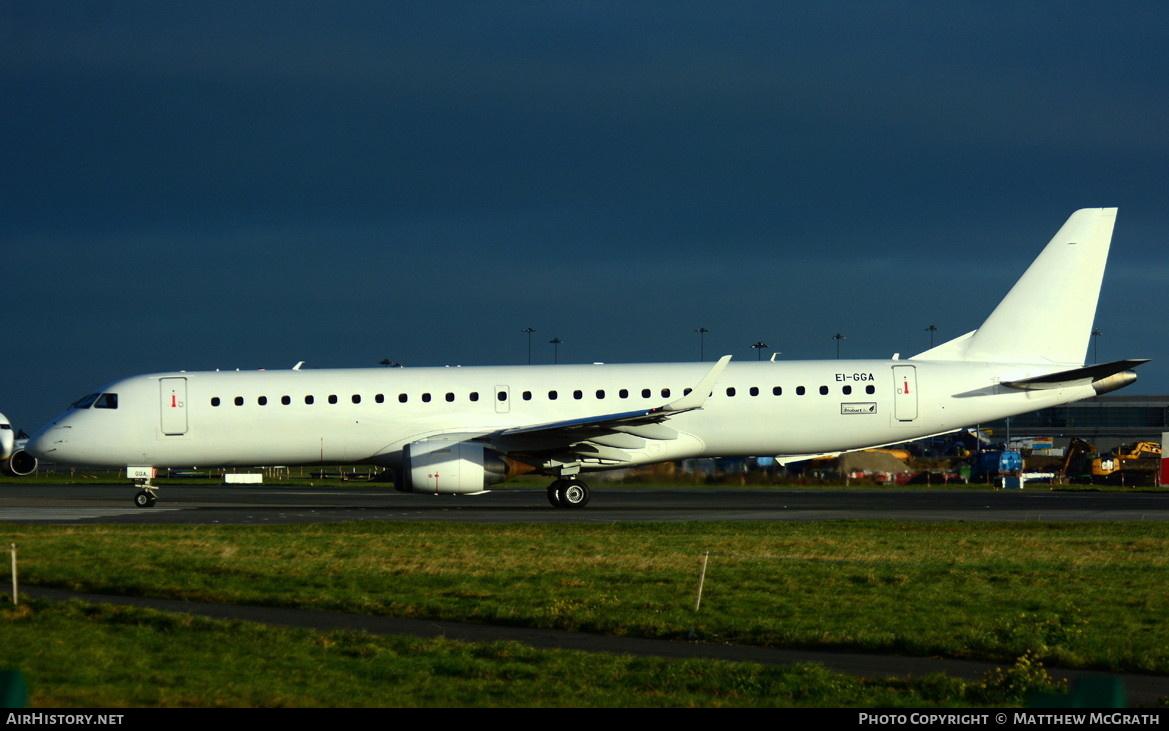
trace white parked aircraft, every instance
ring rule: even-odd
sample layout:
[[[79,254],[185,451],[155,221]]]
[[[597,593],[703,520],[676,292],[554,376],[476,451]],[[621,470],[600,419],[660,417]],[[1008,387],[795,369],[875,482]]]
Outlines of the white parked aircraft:
[[[398,489],[430,494],[479,493],[512,475],[534,471],[554,478],[547,495],[557,507],[582,507],[590,498],[580,473],[703,456],[779,456],[782,461],[903,442],[1093,396],[1131,384],[1137,359],[1085,367],[1084,363],[1117,209],[1084,209],[1073,214],[980,328],[908,359],[730,363],[730,355],[710,363],[313,370],[157,373],[119,380],[78,401],[32,438],[27,451],[51,463],[142,468],[366,463],[394,469]],[[156,488],[146,479],[134,500],[143,507],[154,504]]]
[[[18,438],[8,418],[0,413],[0,471],[10,476],[25,476],[35,471],[38,461],[27,453],[24,448],[25,440]]]

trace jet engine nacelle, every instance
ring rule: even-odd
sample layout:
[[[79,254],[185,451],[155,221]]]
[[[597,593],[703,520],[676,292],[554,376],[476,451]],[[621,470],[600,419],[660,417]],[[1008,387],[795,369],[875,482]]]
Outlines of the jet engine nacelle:
[[[402,472],[396,489],[410,492],[440,494],[469,494],[486,492],[487,486],[507,479],[507,465],[502,455],[477,442],[444,440],[439,438],[416,441],[405,446]]]
[[[0,470],[11,476],[24,476],[30,474],[35,471],[38,465],[37,459],[22,449],[16,449],[11,456],[0,465]]]
[[[17,435],[8,419],[4,414],[0,414],[0,471],[11,476],[25,476],[36,470],[38,464],[36,458],[26,452],[22,448],[24,441],[16,439]]]

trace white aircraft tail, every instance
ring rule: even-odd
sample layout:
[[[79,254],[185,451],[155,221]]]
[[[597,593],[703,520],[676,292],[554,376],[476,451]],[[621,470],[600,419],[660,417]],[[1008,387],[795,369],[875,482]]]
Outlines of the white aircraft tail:
[[[974,331],[914,356],[913,360],[948,360],[1047,364],[1079,366],[1085,362],[1106,261],[1117,213],[1116,207],[1076,210],[983,324]]]

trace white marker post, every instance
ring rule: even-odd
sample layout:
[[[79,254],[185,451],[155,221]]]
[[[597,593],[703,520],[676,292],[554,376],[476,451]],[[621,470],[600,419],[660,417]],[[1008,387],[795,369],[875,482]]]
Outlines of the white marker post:
[[[18,605],[18,591],[17,568],[16,544],[11,544],[11,565],[12,587],[12,594],[14,606]]]
[[[701,602],[705,577],[707,568],[708,560],[710,554],[708,552],[703,554],[702,562],[694,610],[696,612],[699,610]]]

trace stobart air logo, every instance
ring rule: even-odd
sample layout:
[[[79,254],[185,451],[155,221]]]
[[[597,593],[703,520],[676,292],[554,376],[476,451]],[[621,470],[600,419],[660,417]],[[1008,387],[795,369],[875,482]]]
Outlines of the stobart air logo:
[[[876,402],[865,402],[861,403],[841,403],[841,415],[867,414],[877,414],[877,406]]]

